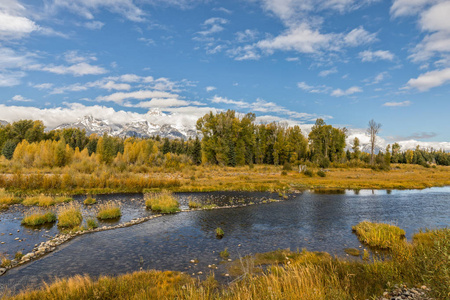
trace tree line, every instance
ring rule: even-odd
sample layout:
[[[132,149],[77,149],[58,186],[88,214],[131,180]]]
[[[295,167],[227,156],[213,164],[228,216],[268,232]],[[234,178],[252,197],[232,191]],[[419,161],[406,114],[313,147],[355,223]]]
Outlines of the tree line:
[[[129,137],[125,138],[93,134],[88,136],[84,129],[70,128],[46,131],[42,121],[22,120],[6,125],[0,126],[0,152],[4,158],[24,167],[49,168],[70,165],[80,172],[88,173],[93,171],[98,163],[114,166],[123,171],[129,166],[147,166],[178,167],[192,164],[196,165],[205,164],[229,166],[238,166],[258,164],[282,165],[287,169],[299,164],[313,164],[322,168],[333,166],[369,167],[383,169],[390,169],[390,163],[405,163],[422,165],[426,167],[431,164],[450,165],[450,154],[443,151],[420,149],[401,151],[400,145],[396,143],[377,154],[361,151],[360,141],[356,138],[346,148],[347,129],[334,127],[326,124],[324,120],[318,118],[307,137],[302,132],[299,126],[289,126],[283,123],[256,124],[254,113],[240,115],[231,109],[225,112],[207,114],[197,121],[196,127],[201,138],[197,137],[186,140],[162,138],[158,136],[147,138]],[[373,150],[377,134],[371,137]]]

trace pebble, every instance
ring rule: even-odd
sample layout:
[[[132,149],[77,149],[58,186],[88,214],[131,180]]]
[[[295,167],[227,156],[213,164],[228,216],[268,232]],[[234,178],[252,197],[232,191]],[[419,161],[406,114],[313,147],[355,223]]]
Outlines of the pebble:
[[[429,291],[429,289],[425,286],[421,286],[421,288],[409,288],[408,289],[406,285],[395,285],[393,290],[384,292],[382,297],[376,299],[379,300],[401,300],[405,299],[422,300],[433,300],[433,298],[432,298],[427,295],[427,291]]]

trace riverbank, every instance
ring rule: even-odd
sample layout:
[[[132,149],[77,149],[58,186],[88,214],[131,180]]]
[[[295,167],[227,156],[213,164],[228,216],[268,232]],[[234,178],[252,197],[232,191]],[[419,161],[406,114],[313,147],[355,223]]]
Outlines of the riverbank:
[[[58,279],[53,283],[33,291],[24,291],[14,297],[6,292],[1,299],[50,299],[191,299],[360,299],[379,298],[390,293],[384,291],[402,287],[417,287],[434,299],[447,299],[450,294],[449,286],[450,280],[448,272],[449,264],[448,255],[450,248],[450,229],[442,229],[419,234],[412,244],[397,240],[391,252],[391,259],[382,261],[373,258],[367,262],[338,259],[324,253],[309,252],[305,250],[297,252],[283,252],[284,257],[278,260],[278,255],[270,254],[265,257],[275,257],[276,261],[269,262],[264,272],[253,273],[251,268],[242,265],[243,274],[240,279],[227,286],[220,286],[212,275],[205,280],[199,280],[180,272],[164,271],[141,271],[115,277],[103,276],[96,280],[86,276],[77,276],[67,279]]]
[[[22,173],[0,174],[0,184],[8,190],[19,195],[47,193],[45,194],[67,194],[71,195],[117,193],[139,193],[147,191],[169,190],[175,192],[245,191],[270,191],[274,192],[310,189],[420,189],[450,185],[450,166],[438,166],[426,168],[418,165],[394,164],[390,171],[377,171],[366,168],[333,168],[325,170],[319,177],[317,168],[311,168],[309,174],[300,173],[296,170],[283,170],[282,166],[262,165],[251,167],[188,166],[180,170],[156,168],[146,169],[141,173],[114,172],[100,168],[92,174],[74,173],[67,169],[35,170],[22,171]]]

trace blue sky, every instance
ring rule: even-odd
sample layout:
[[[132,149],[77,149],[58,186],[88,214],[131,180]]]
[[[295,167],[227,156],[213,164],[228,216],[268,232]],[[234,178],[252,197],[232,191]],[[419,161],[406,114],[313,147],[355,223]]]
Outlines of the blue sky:
[[[88,115],[124,123],[130,120],[143,119],[153,122],[171,122],[180,126],[193,124],[197,118],[210,111],[233,109],[242,113],[255,112],[260,122],[285,121],[291,124],[301,124],[305,131],[319,117],[324,118],[327,123],[352,129],[351,134],[361,136],[371,118],[383,125],[381,134],[383,142],[400,141],[438,147],[444,145],[450,149],[449,102],[450,84],[450,1],[428,0],[396,0],[392,1],[362,0],[248,0],[236,1],[160,0],[2,0],[0,4],[0,119],[11,121],[24,118],[43,119],[49,128]],[[156,120],[155,109],[164,112],[163,120]]]

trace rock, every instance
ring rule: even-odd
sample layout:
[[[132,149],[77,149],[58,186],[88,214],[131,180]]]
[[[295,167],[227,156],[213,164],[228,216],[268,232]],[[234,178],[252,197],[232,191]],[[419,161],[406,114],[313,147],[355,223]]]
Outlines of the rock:
[[[0,268],[0,276],[4,274],[7,270],[6,268]]]

